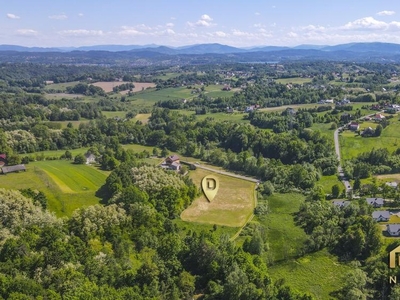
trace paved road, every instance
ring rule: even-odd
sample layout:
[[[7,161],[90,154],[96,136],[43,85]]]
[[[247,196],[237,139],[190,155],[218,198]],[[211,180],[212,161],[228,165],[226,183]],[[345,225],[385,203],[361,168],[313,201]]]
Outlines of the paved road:
[[[182,161],[184,163],[193,164],[198,168],[204,169],[210,171],[224,175],[233,177],[257,183],[258,183],[261,181],[254,178],[249,177],[240,175],[234,173],[217,170],[213,168],[211,168],[201,165],[197,163],[188,162]]]

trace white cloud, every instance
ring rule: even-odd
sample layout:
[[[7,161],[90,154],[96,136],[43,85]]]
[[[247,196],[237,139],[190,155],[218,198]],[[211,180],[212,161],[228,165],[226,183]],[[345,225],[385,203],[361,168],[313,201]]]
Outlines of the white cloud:
[[[169,28],[164,32],[170,35],[174,35],[175,34],[174,30],[173,30]]]
[[[170,17],[171,20],[176,20],[176,17]]]
[[[167,27],[171,28],[174,27],[174,23],[167,23],[166,26]]]
[[[258,12],[255,12],[254,15],[259,16],[262,14]]]
[[[18,29],[17,31],[16,29],[16,34],[22,36],[35,36],[39,33],[38,32],[32,29]]]
[[[122,26],[121,28],[122,30],[117,33],[118,35],[127,36],[134,36],[143,35],[146,33],[139,31],[133,27],[126,26]]]
[[[387,29],[389,25],[385,22],[377,20],[372,17],[366,17],[364,18],[358,19],[354,21],[350,22],[343,26],[344,29],[353,30],[378,30]]]
[[[391,11],[386,10],[382,11],[381,11],[377,13],[377,15],[382,16],[387,16],[394,15],[395,13],[395,11]]]
[[[64,30],[59,32],[60,35],[67,36],[83,37],[92,36],[101,36],[104,34],[102,30],[90,30],[82,29],[79,29],[75,30]]]
[[[208,21],[212,21],[213,20],[209,15],[205,14],[204,13],[201,17],[201,20]]]
[[[83,17],[85,15],[82,13],[78,13],[79,18],[80,17]]]
[[[62,14],[58,15],[52,15],[47,18],[58,20],[64,20],[68,18],[65,14]]]
[[[218,31],[214,33],[214,36],[219,37],[227,37],[227,34],[224,32],[222,31]]]
[[[14,14],[8,13],[6,14],[7,18],[12,19],[20,19],[20,17]]]
[[[295,38],[298,37],[298,34],[294,32],[291,32],[287,33],[287,36],[291,38]]]
[[[217,24],[212,23],[213,19],[208,15],[207,14],[203,14],[200,18],[199,20],[194,23],[190,22],[187,22],[187,26],[188,25],[191,27],[210,27],[215,25]]]

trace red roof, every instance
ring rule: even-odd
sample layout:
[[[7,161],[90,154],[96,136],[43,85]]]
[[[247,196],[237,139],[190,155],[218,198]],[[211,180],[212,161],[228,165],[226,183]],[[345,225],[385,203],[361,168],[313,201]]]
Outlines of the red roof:
[[[6,154],[0,154],[0,158],[4,159],[5,161],[6,157]]]
[[[167,158],[167,159],[173,162],[179,160],[179,156],[175,155],[172,155]]]

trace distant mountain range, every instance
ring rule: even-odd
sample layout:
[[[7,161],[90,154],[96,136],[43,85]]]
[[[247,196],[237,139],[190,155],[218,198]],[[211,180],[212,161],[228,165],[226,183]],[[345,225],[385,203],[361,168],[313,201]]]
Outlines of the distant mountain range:
[[[20,62],[78,64],[98,64],[103,65],[126,64],[139,66],[160,65],[226,63],[235,63],[239,62],[256,63],[307,60],[312,61],[318,60],[368,62],[400,62],[400,44],[373,42],[369,43],[350,43],[331,46],[321,45],[300,45],[295,47],[261,46],[245,49],[219,44],[202,44],[179,47],[171,47],[156,45],[104,45],[77,47],[53,47],[49,48],[35,47],[26,47],[14,45],[0,45],[0,62]]]
[[[84,51],[103,51],[114,52],[129,51],[138,52],[149,51],[172,55],[183,54],[224,54],[235,53],[258,52],[267,52],[287,50],[317,50],[325,52],[343,51],[356,52],[372,52],[391,53],[400,54],[400,44],[372,42],[370,43],[355,43],[341,44],[332,46],[322,45],[301,45],[293,47],[267,46],[261,46],[249,48],[239,48],[215,43],[209,44],[201,44],[178,47],[172,47],[152,44],[150,45],[102,45],[75,47],[52,47],[48,48],[42,47],[27,47],[15,45],[0,45],[0,51],[35,52],[61,52]]]

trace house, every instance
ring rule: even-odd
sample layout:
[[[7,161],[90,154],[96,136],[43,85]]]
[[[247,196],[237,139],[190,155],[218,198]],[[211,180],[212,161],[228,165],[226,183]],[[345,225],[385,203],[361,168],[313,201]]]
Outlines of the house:
[[[382,207],[384,204],[384,199],[382,198],[366,198],[367,203],[370,205],[371,205],[376,208],[377,207]]]
[[[221,89],[224,91],[230,91],[231,89],[232,88],[228,85],[223,85],[225,86]]]
[[[383,120],[384,118],[385,120],[385,116],[379,113],[377,114],[375,114],[374,119],[374,120],[379,121]]]
[[[170,155],[172,156],[168,156],[166,159],[166,163],[169,165],[170,165],[175,162],[180,163],[180,159],[178,155]]]
[[[333,99],[332,99],[325,100],[325,103],[329,103],[333,104],[334,102],[334,100]]]
[[[398,183],[396,182],[386,182],[386,186],[387,184],[388,186],[393,188],[396,189],[397,189],[398,185]]]
[[[400,224],[387,224],[387,231],[390,236],[400,236]]]
[[[6,165],[7,161],[6,158],[6,154],[0,154],[0,167],[4,167],[2,166]]]
[[[350,201],[342,200],[336,200],[332,202],[334,206],[336,206],[340,208],[347,207],[349,204],[350,206]]]
[[[350,129],[348,130],[355,131],[359,130],[359,123],[355,122],[351,122],[348,127]]]
[[[85,155],[86,160],[86,164],[91,164],[96,163],[96,156],[93,154],[89,152],[88,151]]]
[[[374,211],[372,214],[373,219],[378,222],[385,222],[389,221],[390,217],[390,212],[388,211]]]
[[[181,167],[180,163],[175,161],[176,162],[174,162],[170,165],[170,169],[177,171],[178,171],[182,168]]]
[[[2,169],[2,173],[5,174],[15,172],[26,171],[26,168],[24,164],[21,164],[17,165],[9,166],[5,167],[4,165],[1,169]]]

